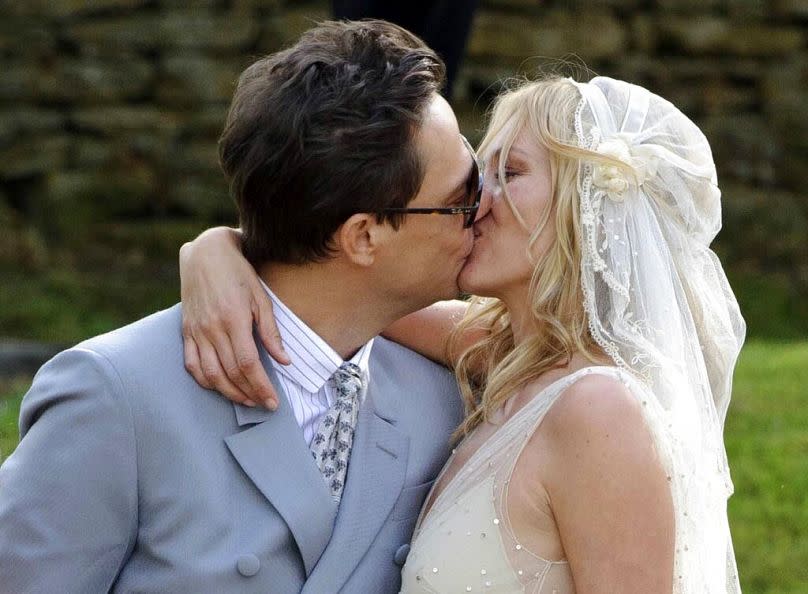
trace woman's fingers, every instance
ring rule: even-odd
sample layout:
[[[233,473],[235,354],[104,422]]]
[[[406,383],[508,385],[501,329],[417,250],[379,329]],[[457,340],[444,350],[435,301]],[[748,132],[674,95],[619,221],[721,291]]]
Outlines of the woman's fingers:
[[[218,390],[229,399],[239,403],[254,402],[275,410],[280,400],[262,364],[253,333],[254,321],[270,356],[282,364],[289,364],[290,360],[283,348],[273,315],[271,301],[252,266],[246,261],[240,251],[240,233],[231,229],[218,228],[206,231],[191,243],[184,245],[180,251],[181,290],[183,309],[186,366],[195,379],[203,386]]]
[[[291,359],[283,347],[282,340],[277,325],[271,300],[267,293],[259,283],[256,283],[257,286],[253,288],[252,312],[262,343],[271,357],[283,365],[287,365],[291,363]]]
[[[276,410],[278,405],[278,397],[274,388],[262,363],[252,332],[250,332],[251,324],[246,325],[239,323],[230,328],[229,337],[233,357],[232,372],[227,370],[228,375],[252,401],[261,403],[271,410]],[[217,349],[221,354],[224,349]]]
[[[185,366],[186,369],[198,384],[207,389],[213,388],[208,383],[202,372],[198,349],[190,331],[183,330],[183,342]]]
[[[202,335],[196,335],[195,339],[199,354],[201,373],[206,384],[219,392],[231,401],[248,406],[255,406],[256,404],[251,398],[230,379],[226,371],[227,363],[223,364],[219,357],[222,352],[227,352],[227,348],[219,350]],[[222,348],[220,343],[217,348]]]
[[[241,393],[249,399],[255,402],[251,394],[251,386],[241,369],[240,361],[236,357],[233,347],[232,333],[223,331],[207,336],[219,360],[219,362],[227,378],[232,384],[236,386]]]

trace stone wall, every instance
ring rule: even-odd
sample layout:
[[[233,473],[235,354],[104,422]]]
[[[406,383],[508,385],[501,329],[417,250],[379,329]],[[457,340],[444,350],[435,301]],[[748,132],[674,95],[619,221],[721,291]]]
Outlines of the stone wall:
[[[120,262],[122,254],[136,264],[154,258],[173,262],[179,243],[197,229],[214,222],[233,222],[233,212],[217,163],[215,143],[237,75],[255,57],[280,48],[317,20],[329,16],[325,1],[239,0],[31,0],[0,3],[0,224],[0,269],[41,273],[66,258],[75,265]],[[808,202],[802,178],[808,166],[808,0],[481,0],[454,100],[465,132],[479,138],[484,109],[503,79],[518,72],[530,73],[564,59],[597,72],[637,82],[672,100],[702,126],[714,149],[725,198],[725,229],[717,245],[732,274],[775,278],[795,300],[808,297]]]
[[[494,82],[518,70],[528,74],[562,58],[574,64],[583,63],[597,73],[636,82],[671,100],[700,125],[712,144],[724,198],[724,230],[715,246],[733,274],[764,274],[779,278],[799,300],[808,301],[808,196],[803,178],[808,166],[808,1],[716,0],[572,0],[565,2],[541,2],[525,0],[488,0],[477,16],[464,71],[466,100],[473,101],[478,93],[498,86]]]

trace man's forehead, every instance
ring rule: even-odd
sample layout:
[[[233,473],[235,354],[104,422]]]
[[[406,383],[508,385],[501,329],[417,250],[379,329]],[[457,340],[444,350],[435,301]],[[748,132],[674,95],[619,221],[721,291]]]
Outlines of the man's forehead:
[[[456,117],[451,107],[445,99],[436,93],[425,109],[423,121],[417,135],[419,141],[428,149],[440,149],[443,142],[450,138],[454,138],[460,133]]]

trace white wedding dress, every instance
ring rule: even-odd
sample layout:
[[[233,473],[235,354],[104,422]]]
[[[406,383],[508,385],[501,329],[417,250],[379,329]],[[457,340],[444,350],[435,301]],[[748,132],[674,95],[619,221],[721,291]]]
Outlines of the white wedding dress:
[[[543,462],[541,448],[524,448],[549,409],[571,383],[585,373],[609,374],[624,382],[642,405],[642,411],[671,490],[675,531],[672,594],[740,594],[740,588],[727,515],[727,500],[733,490],[722,434],[732,391],[732,375],[745,335],[745,324],[721,264],[709,245],[721,227],[721,193],[710,146],[702,131],[671,103],[637,85],[597,76],[585,84],[569,79],[546,84],[574,85],[581,97],[574,115],[575,145],[599,156],[580,160],[577,184],[580,193],[581,285],[590,335],[617,366],[584,369],[552,383],[496,427],[483,423],[464,440],[436,483],[419,520],[403,575],[403,593],[516,592],[569,594],[575,590],[549,503],[538,499],[526,486],[531,476],[538,477]],[[621,161],[632,174],[600,161],[605,157]]]
[[[564,558],[548,559],[544,551],[536,549],[511,521],[515,505],[524,509],[532,504],[517,493],[509,493],[514,468],[519,460],[523,468],[541,464],[541,460],[524,460],[521,453],[553,404],[571,384],[587,374],[596,373],[611,376],[625,383],[639,399],[644,389],[626,372],[613,367],[589,367],[567,375],[546,387],[509,418],[469,456],[466,462],[456,469],[455,457],[460,450],[455,451],[433,486],[442,489],[434,500],[431,493],[417,525],[408,558],[403,570],[402,594],[470,592],[552,594],[573,594],[575,590],[568,563]],[[453,477],[445,476],[450,468],[457,471]],[[474,440],[474,432],[467,439]]]

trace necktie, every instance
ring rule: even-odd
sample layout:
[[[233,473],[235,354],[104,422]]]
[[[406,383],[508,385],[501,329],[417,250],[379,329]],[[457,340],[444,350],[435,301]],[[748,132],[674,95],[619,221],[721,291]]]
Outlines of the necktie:
[[[337,395],[332,405],[321,420],[311,445],[312,452],[332,495],[337,502],[341,500],[358,415],[359,399],[362,388],[362,373],[358,366],[349,362],[344,362],[332,377]]]

